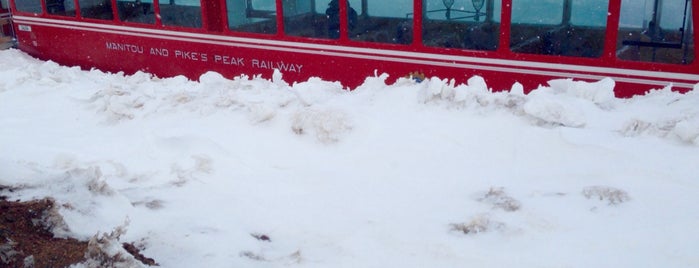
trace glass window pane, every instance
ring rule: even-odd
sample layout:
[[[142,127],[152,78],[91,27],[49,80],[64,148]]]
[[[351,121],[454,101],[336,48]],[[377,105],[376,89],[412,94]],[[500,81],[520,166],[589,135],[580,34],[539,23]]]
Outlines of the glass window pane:
[[[691,25],[691,9],[692,1],[677,1],[629,0],[622,0],[618,40],[617,41],[617,57],[626,60],[680,64],[688,64],[694,61],[695,54],[695,47],[693,41],[693,33]]]
[[[8,0],[0,0],[0,9],[8,10],[9,9]]]
[[[513,0],[513,23],[511,27],[511,38],[510,49],[515,52],[533,54],[584,57],[599,57],[603,54],[606,26],[606,21],[608,13],[608,0],[560,0],[552,1],[548,0],[535,2],[522,0]],[[553,18],[549,18],[547,14],[556,14]],[[542,11],[550,9],[548,13]]]
[[[155,16],[152,1],[130,0],[118,0],[117,3],[117,10],[120,20],[126,22],[131,22],[153,24],[155,23]]]
[[[201,2],[197,0],[165,0],[159,2],[160,12],[162,24],[168,26],[177,26],[193,28],[202,28],[202,21]]]
[[[273,34],[277,32],[276,19],[276,0],[226,0],[227,9],[227,13],[229,28],[234,31]]]
[[[40,0],[16,0],[15,3],[16,8],[18,11],[32,13],[42,13],[42,9],[41,2]]]
[[[441,0],[424,0],[423,4],[425,8],[423,11],[423,41],[425,45],[430,46],[452,48],[459,48],[479,50],[493,50],[497,49],[499,39],[501,2],[496,0],[467,0],[456,1],[451,5]]]
[[[350,13],[357,7],[360,11],[361,16],[358,16],[355,23],[355,19],[350,16],[349,23],[349,28],[350,38],[357,41],[386,43],[403,44],[408,44],[412,43],[413,37],[413,0],[367,0],[366,10],[363,10],[362,4],[362,0],[349,0],[350,8]]]
[[[113,18],[112,9],[110,0],[79,0],[80,11],[82,18],[90,18],[106,20],[112,20]]]
[[[529,0],[512,0],[512,24],[559,24],[562,22],[564,0],[539,0],[535,1]]]
[[[316,38],[337,38],[338,36],[334,34],[334,27],[339,31],[339,18],[336,11],[334,16],[325,12],[337,7],[337,0],[329,2],[325,1],[319,1],[317,2],[305,0],[287,0],[283,1],[284,17],[284,24],[285,34],[291,36],[296,36]],[[320,5],[327,2],[325,6]],[[323,13],[317,12],[321,9]]]
[[[576,0],[572,2],[572,7],[571,24],[579,26],[587,26],[606,27],[607,20],[608,14],[608,1],[590,0]]]
[[[74,1],[70,0],[46,0],[46,6],[48,14],[66,16],[76,16],[76,10]]]
[[[329,6],[332,0],[316,0],[315,3],[315,12],[317,13],[324,14]]]

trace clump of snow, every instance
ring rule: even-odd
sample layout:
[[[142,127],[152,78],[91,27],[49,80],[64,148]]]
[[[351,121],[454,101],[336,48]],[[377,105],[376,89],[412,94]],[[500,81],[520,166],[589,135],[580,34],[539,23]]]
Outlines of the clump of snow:
[[[609,205],[615,205],[623,203],[629,201],[630,199],[629,195],[625,191],[613,187],[603,186],[590,186],[583,189],[582,193],[586,198],[591,199],[593,198],[602,201],[607,201]]]
[[[344,112],[331,109],[312,109],[303,109],[294,114],[292,118],[292,123],[291,127],[294,133],[299,135],[310,134],[315,136],[320,142],[327,143],[331,143],[338,142],[343,135],[345,135],[352,130],[352,123],[350,118]]]
[[[696,104],[699,100],[699,96],[696,91],[692,91],[686,94],[681,94],[671,91],[671,87],[667,87],[659,90],[650,91],[647,95],[634,98],[628,101],[630,108],[630,115],[621,126],[618,131],[623,135],[629,137],[645,135],[656,136],[678,141],[685,144],[698,145],[699,129],[699,112]]]
[[[584,111],[574,104],[579,100],[559,97],[539,91],[533,91],[523,107],[523,112],[534,119],[537,125],[563,126],[580,128],[585,126],[587,120]]]
[[[490,231],[494,231],[501,230],[506,227],[504,223],[492,220],[490,214],[482,214],[474,217],[469,221],[465,223],[456,223],[450,224],[451,230],[461,232],[464,234],[477,234]]]
[[[672,133],[678,137],[682,141],[696,145],[699,145],[699,115],[694,117],[677,123],[672,130]]]
[[[128,220],[122,225],[118,226],[108,233],[97,234],[90,238],[88,242],[88,246],[85,253],[86,260],[80,263],[71,266],[71,268],[99,268],[103,267],[122,268],[126,268],[147,267],[134,258],[135,257],[126,251],[123,247],[120,241],[120,237],[126,233],[128,224]]]
[[[614,90],[615,84],[614,80],[609,78],[605,78],[599,81],[591,83],[580,81],[574,81],[571,79],[560,79],[550,80],[548,83],[553,91],[557,93],[591,101],[597,104],[602,104],[615,100]]]
[[[506,194],[503,187],[491,187],[489,191],[482,197],[477,200],[490,204],[495,208],[503,209],[505,211],[511,212],[519,210],[521,207],[521,203],[517,200]]]

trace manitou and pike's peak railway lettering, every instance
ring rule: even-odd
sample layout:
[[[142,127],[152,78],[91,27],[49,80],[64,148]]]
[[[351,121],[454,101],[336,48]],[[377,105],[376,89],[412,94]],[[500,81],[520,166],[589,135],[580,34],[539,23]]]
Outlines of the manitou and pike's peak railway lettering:
[[[211,58],[208,53],[197,52],[174,49],[174,50],[163,48],[151,48],[147,49],[143,46],[124,43],[106,42],[106,47],[108,50],[112,50],[130,53],[167,57],[173,57],[177,59],[194,61],[209,62],[213,58],[213,63],[225,65],[231,65],[241,67],[246,67],[246,58],[240,57],[213,54]],[[249,65],[253,68],[270,70],[277,69],[283,72],[289,72],[298,73],[302,72],[303,66],[302,64],[292,63],[281,61],[264,60],[262,59],[253,58],[248,60],[252,63]]]

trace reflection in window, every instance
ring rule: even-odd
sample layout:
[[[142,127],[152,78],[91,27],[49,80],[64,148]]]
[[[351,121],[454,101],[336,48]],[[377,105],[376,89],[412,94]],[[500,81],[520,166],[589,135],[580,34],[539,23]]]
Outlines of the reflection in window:
[[[117,10],[120,20],[126,22],[131,22],[153,24],[155,23],[155,16],[152,5],[152,1],[130,0],[118,0],[117,3]]]
[[[89,18],[107,20],[112,20],[113,18],[112,10],[111,5],[111,0],[79,0],[80,13],[83,18]]]
[[[544,1],[512,0],[512,19],[510,49],[515,52],[533,54],[585,57],[600,57],[603,52],[608,4],[608,0],[548,0]]]
[[[362,6],[363,0],[349,0],[351,10],[356,8],[360,9],[360,14],[356,20],[356,24],[352,22],[353,18],[349,17],[349,33],[352,40],[372,42],[403,44],[408,44],[412,43],[413,37],[413,29],[412,25],[413,21],[411,14],[413,14],[413,0],[366,0],[366,6]]]
[[[16,0],[15,3],[16,8],[18,11],[32,13],[38,13],[36,14],[42,13],[42,9],[41,2],[40,0]]]
[[[495,50],[498,44],[499,36],[500,5],[501,1],[491,0],[466,0],[454,1],[432,0],[424,0],[423,5],[426,7],[423,11],[423,41],[425,45],[430,46],[452,48],[459,48],[481,50]]]
[[[275,0],[226,0],[229,29],[234,31],[273,34],[277,32],[276,21],[276,4]]]
[[[201,28],[202,26],[201,2],[194,0],[171,0],[167,1],[160,1],[159,3],[160,13],[163,25],[170,26],[177,26],[193,28]]]
[[[695,53],[694,39],[691,24],[691,9],[692,1],[629,0],[623,0],[621,5],[620,22],[617,44],[617,57],[626,60],[682,64],[688,64],[694,61]]]
[[[76,11],[74,1],[70,0],[46,0],[46,8],[48,14],[66,16],[76,16]]]

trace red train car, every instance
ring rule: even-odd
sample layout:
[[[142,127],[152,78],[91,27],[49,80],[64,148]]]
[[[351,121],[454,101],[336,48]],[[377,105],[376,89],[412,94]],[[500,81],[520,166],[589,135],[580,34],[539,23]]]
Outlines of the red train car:
[[[333,0],[18,0],[9,0],[2,8],[12,11],[13,29],[18,48],[38,58],[52,60],[62,64],[130,73],[144,71],[163,77],[181,75],[196,79],[204,72],[215,71],[229,77],[245,74],[271,77],[274,69],[280,69],[288,82],[305,81],[311,76],[340,82],[349,87],[357,86],[368,76],[385,72],[393,79],[409,75],[448,78],[463,82],[475,75],[483,76],[493,90],[508,90],[517,81],[530,91],[552,79],[563,78],[591,81],[609,77],[616,81],[615,93],[622,98],[671,85],[678,91],[690,91],[699,81],[699,63],[695,60],[697,36],[692,32],[698,23],[693,16],[699,8],[692,0]]]

